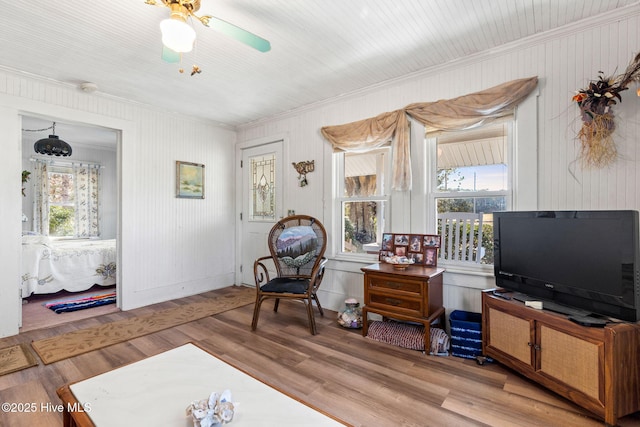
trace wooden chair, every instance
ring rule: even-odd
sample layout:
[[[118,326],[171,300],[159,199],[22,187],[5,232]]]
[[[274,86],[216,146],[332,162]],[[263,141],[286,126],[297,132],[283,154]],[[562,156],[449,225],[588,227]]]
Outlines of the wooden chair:
[[[314,300],[321,316],[325,315],[317,296],[317,291],[322,281],[327,260],[324,256],[327,237],[324,227],[317,219],[304,215],[295,215],[283,219],[276,223],[269,233],[268,244],[271,255],[258,258],[254,263],[254,274],[256,286],[256,300],[251,329],[256,330],[262,302],[267,299],[275,299],[274,311],[277,312],[280,299],[294,299],[303,301],[306,307],[310,331],[314,336],[317,332],[313,308]],[[270,277],[268,267],[272,262],[275,266],[275,277]]]
[[[441,247],[439,253],[439,259],[443,261],[448,261],[480,263],[483,255],[482,241],[483,213],[446,212],[438,215],[438,223],[440,231],[441,241]]]

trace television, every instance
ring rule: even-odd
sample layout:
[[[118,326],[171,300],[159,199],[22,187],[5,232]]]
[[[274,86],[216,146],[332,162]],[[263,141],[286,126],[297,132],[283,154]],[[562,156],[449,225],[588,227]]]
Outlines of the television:
[[[521,294],[529,298],[550,302],[554,305],[582,310],[585,315],[604,316],[625,321],[636,322],[640,320],[640,282],[639,215],[637,211],[627,210],[604,210],[600,211],[507,211],[494,213],[494,270],[497,286]]]

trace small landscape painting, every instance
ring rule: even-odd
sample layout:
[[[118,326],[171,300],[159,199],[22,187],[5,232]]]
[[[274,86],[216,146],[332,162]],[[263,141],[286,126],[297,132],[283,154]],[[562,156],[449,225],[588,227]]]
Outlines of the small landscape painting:
[[[176,198],[189,198],[204,199],[204,165],[195,163],[176,161]]]

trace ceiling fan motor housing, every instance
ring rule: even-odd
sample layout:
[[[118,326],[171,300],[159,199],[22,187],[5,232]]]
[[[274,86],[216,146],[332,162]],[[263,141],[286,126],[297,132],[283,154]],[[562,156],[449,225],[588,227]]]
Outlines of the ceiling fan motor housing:
[[[201,3],[200,0],[163,0],[166,6],[167,6],[171,9],[173,15],[174,7],[184,8],[186,10],[184,14],[186,19],[189,13],[197,12],[200,8]]]

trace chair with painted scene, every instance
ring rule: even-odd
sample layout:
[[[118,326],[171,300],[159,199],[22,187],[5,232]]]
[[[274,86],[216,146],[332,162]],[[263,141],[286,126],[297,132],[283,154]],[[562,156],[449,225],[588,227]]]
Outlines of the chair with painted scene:
[[[258,323],[262,302],[268,299],[274,299],[274,311],[276,313],[281,299],[296,300],[302,301],[306,307],[309,329],[314,336],[317,332],[313,303],[315,302],[320,315],[325,315],[317,296],[317,292],[323,278],[327,259],[323,256],[326,249],[327,235],[324,226],[315,218],[305,215],[293,215],[285,218],[277,222],[270,231],[268,238],[268,244],[270,255],[258,258],[254,263],[254,273],[256,288],[256,299],[251,328],[255,331]],[[270,273],[269,268],[274,265]]]

